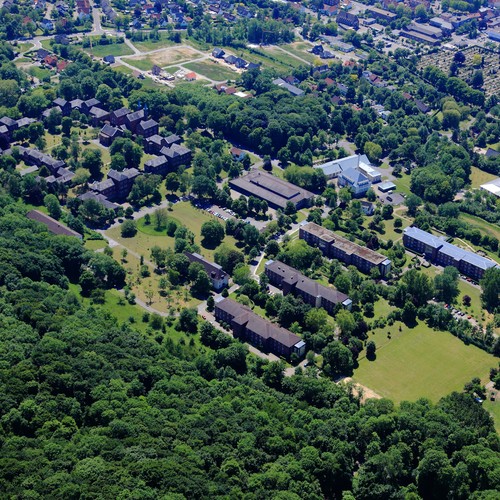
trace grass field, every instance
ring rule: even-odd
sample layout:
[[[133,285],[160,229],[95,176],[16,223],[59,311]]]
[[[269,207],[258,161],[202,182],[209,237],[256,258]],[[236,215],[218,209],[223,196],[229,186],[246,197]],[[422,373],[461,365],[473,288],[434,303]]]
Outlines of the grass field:
[[[200,53],[191,48],[187,47],[171,47],[147,55],[127,57],[125,60],[127,63],[144,71],[150,71],[153,65],[157,65],[163,67],[189,61],[200,56]]]
[[[97,250],[105,248],[107,244],[105,240],[87,240],[84,245],[86,249],[91,250]]]
[[[498,401],[493,402],[488,400],[485,400],[483,404],[484,409],[488,411],[491,415],[494,421],[495,426],[497,433],[500,433],[500,402]]]
[[[119,56],[124,56],[133,54],[132,50],[129,46],[124,43],[119,44],[101,45],[94,44],[91,51],[90,47],[83,48],[81,44],[76,45],[74,46],[85,52],[101,58],[108,55]]]
[[[168,34],[160,32],[160,40],[147,40],[139,42],[137,41],[130,41],[138,50],[142,52],[146,52],[169,47],[177,45],[168,38]]]
[[[495,236],[498,239],[500,239],[500,227],[497,225],[488,222],[478,217],[469,214],[461,213],[459,218],[466,222],[472,227],[476,227],[483,233]]]
[[[174,238],[167,236],[164,231],[160,232],[155,231],[153,225],[145,226],[142,218],[138,223],[138,232],[136,236],[132,238],[122,238],[120,232],[120,227],[116,227],[106,231],[107,235],[116,241],[121,245],[134,252],[147,258],[149,257],[151,247],[158,245],[164,247],[173,248],[174,244]],[[187,202],[182,202],[174,205],[173,210],[167,214],[172,218],[184,225],[195,234],[195,242],[200,245],[200,253],[209,259],[213,260],[215,249],[208,249],[201,246],[201,227],[205,222],[216,218],[193,207]],[[235,247],[236,242],[233,237],[227,236],[224,240],[224,242]]]
[[[478,188],[482,185],[496,178],[496,176],[487,172],[485,172],[474,166],[471,169],[471,188]]]
[[[275,56],[267,55],[262,49],[257,53],[246,49],[240,48],[236,49],[229,47],[223,47],[226,51],[244,59],[249,62],[257,63],[261,63],[264,67],[276,69],[278,72],[282,72],[289,73],[292,69],[289,64],[284,64],[278,60],[270,59]]]
[[[36,66],[32,66],[27,70],[30,75],[35,77],[41,80],[52,75],[52,73],[50,70]]]
[[[218,64],[210,60],[203,61],[184,64],[184,67],[210,79],[216,81],[235,80],[239,75],[235,72],[220,64]]]
[[[410,188],[410,175],[404,174],[402,174],[402,177],[397,178],[393,181],[396,186],[396,191],[408,195],[411,193]]]
[[[47,50],[52,51],[52,44],[50,43],[52,39],[53,38],[49,38],[47,39],[41,40],[41,42],[40,42],[43,48]]]
[[[305,42],[295,42],[290,44],[282,45],[280,46],[286,51],[312,63],[319,58],[315,55],[308,52],[313,46],[312,44]]]
[[[383,397],[387,397],[399,402],[403,400],[414,400],[423,397],[436,401],[453,391],[460,391],[466,382],[477,376],[485,383],[488,379],[490,368],[497,365],[498,361],[491,355],[472,345],[467,346],[449,333],[434,331],[421,322],[412,330],[401,324],[402,331],[398,332],[400,323],[391,326],[368,336],[377,343],[376,361],[369,361],[365,358],[361,359],[354,375],[354,380],[368,387]],[[391,339],[387,339],[387,332],[391,332]]]
[[[283,46],[283,50],[276,46],[267,46],[260,49],[265,53],[270,55],[275,58],[281,63],[294,67],[298,67],[305,64],[305,63],[296,57],[303,57],[298,55],[295,57],[293,53],[289,51]]]

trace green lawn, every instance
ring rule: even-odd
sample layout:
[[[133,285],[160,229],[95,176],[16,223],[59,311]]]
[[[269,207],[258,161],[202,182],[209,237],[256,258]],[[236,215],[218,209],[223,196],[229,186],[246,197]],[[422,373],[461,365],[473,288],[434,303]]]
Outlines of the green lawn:
[[[121,65],[117,64],[119,65],[113,65],[113,67],[112,69],[117,72],[122,73],[129,75],[132,75],[134,71],[134,70],[126,66]]]
[[[52,73],[50,70],[36,66],[32,66],[27,70],[30,75],[35,77],[41,80],[52,75]]]
[[[287,64],[283,64],[278,60],[274,60],[270,58],[275,56],[268,55],[261,50],[257,53],[243,48],[238,48],[224,47],[224,49],[230,53],[234,53],[237,57],[241,57],[247,61],[252,62],[257,64],[261,63],[265,67],[269,68],[273,68],[279,72],[284,73],[289,73],[292,68]]]
[[[306,52],[314,46],[306,42],[295,42],[291,44],[281,45],[284,50],[312,63],[319,58],[312,53]]]
[[[494,421],[495,426],[497,433],[500,433],[500,402],[498,401],[494,401],[494,402],[487,399],[486,399],[483,404],[484,409],[488,411],[491,415]]]
[[[142,56],[142,57],[131,59],[133,58],[127,58],[126,61],[129,64],[143,71],[150,71],[152,67],[154,64],[152,60],[147,56]]]
[[[106,232],[107,235],[128,249],[138,254],[149,258],[150,251],[151,247],[158,245],[164,247],[174,248],[174,238],[167,236],[165,231],[157,232],[154,229],[154,216],[152,216],[152,224],[145,227],[143,219],[139,220],[138,225],[139,230],[136,236],[132,238],[122,238],[120,232],[120,227],[116,227],[111,229]],[[200,253],[209,259],[213,260],[215,249],[208,249],[201,246],[201,227],[203,223],[216,218],[195,208],[189,202],[182,202],[174,205],[173,210],[168,215],[188,228],[195,234],[195,242],[200,245]],[[224,242],[235,247],[236,241],[232,236],[226,236]]]
[[[147,40],[139,42],[135,41],[130,41],[138,50],[142,52],[146,52],[168,47],[176,45],[175,43],[168,39],[167,33],[160,32],[160,40]]]
[[[471,169],[471,188],[478,188],[482,185],[496,178],[496,176],[487,172],[485,172],[474,166]]]
[[[196,62],[184,64],[184,67],[210,79],[216,81],[235,80],[239,75],[235,72],[220,64],[208,60],[204,61]]]
[[[84,245],[86,249],[91,250],[99,250],[104,248],[107,246],[107,242],[104,240],[86,240]]]
[[[93,55],[100,58],[104,57],[108,55],[119,56],[131,55],[134,53],[130,47],[124,43],[116,44],[103,45],[93,44],[92,51],[89,47],[83,48],[80,43],[74,46],[85,52]]]
[[[488,222],[476,216],[464,213],[460,213],[460,218],[469,224],[471,228],[477,228],[484,234],[494,235],[497,239],[500,239],[500,227],[497,225]]]
[[[50,38],[48,39],[41,40],[41,44],[43,48],[47,50],[52,51],[52,45],[50,42],[54,39]]]
[[[408,195],[411,193],[410,186],[410,179],[411,179],[410,175],[404,174],[402,174],[402,177],[397,178],[393,181],[396,186],[396,191]]]
[[[354,375],[354,380],[371,389],[382,396],[390,398],[397,402],[404,400],[414,400],[423,397],[436,401],[453,391],[460,391],[466,382],[477,376],[484,382],[488,380],[490,368],[497,365],[498,361],[491,355],[472,345],[468,346],[447,332],[433,331],[422,323],[411,330],[402,324],[402,332],[398,331],[399,323],[368,336],[377,343],[376,361],[369,361],[365,358],[361,359]],[[391,339],[387,340],[387,332],[391,332]]]
[[[264,53],[268,54],[274,58],[282,64],[290,66],[295,67],[303,66],[305,63],[294,56],[292,52],[283,47],[284,51],[275,46],[268,46],[261,49]],[[298,55],[298,57],[305,58],[301,56],[303,55]],[[306,56],[311,54],[304,53]]]

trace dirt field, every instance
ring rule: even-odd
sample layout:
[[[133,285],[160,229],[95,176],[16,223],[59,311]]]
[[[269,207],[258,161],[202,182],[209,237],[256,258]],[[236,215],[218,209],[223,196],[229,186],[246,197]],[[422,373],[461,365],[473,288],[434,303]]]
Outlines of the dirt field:
[[[178,48],[180,47],[173,47],[169,48],[166,48],[157,52],[151,53],[145,56],[136,56],[124,59],[130,64],[136,65],[133,62],[146,61],[148,65],[156,65],[163,67],[201,57],[200,53],[193,49],[186,47]]]

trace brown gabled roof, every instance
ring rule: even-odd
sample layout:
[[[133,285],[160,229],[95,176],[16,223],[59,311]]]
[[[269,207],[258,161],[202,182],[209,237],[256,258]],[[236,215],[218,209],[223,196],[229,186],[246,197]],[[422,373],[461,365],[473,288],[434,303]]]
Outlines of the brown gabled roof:
[[[26,214],[29,219],[39,222],[45,225],[50,232],[57,235],[72,236],[82,239],[82,235],[79,233],[71,229],[65,225],[49,216],[37,210],[31,210]]]

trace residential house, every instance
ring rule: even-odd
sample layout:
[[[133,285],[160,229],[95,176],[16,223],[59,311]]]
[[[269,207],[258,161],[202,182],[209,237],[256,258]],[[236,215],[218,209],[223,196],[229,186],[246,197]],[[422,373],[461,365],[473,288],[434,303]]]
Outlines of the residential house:
[[[304,94],[303,90],[293,85],[291,85],[281,78],[276,78],[272,83],[286,90],[291,94],[294,96],[300,96]]]
[[[245,158],[246,154],[247,153],[238,148],[234,147],[233,146],[230,150],[230,154],[232,155],[233,160],[240,161],[241,161]]]
[[[39,24],[43,31],[44,30],[50,31],[54,30],[54,24],[51,20],[47,19],[42,19]]]
[[[65,99],[60,98],[62,97],[57,97],[59,98],[53,100],[52,103],[60,109],[63,116],[69,116],[71,113],[71,103]]]
[[[359,28],[359,20],[357,16],[353,14],[347,12],[343,10],[341,10],[338,14],[336,20],[337,24],[348,26],[354,29],[354,30],[358,30]]]
[[[97,107],[102,109],[103,108],[102,104],[98,99],[92,98],[83,102],[82,106],[82,110],[85,114],[89,114],[92,107]]]
[[[75,99],[71,101],[70,100],[71,110],[71,111],[78,110],[76,111],[83,112],[84,101],[80,99]]]
[[[212,56],[215,58],[220,59],[224,57],[225,53],[225,52],[223,49],[219,48],[214,48],[212,52]]]
[[[83,202],[87,200],[91,199],[101,204],[105,208],[116,212],[120,206],[108,200],[106,196],[92,191],[87,191],[87,192],[77,197]]]
[[[154,76],[159,76],[161,75],[163,71],[162,68],[156,65],[153,65],[151,71]]]
[[[108,120],[110,115],[109,112],[97,107],[92,107],[88,113],[91,120],[92,126],[96,127],[97,126],[98,126],[105,121]]]
[[[160,156],[157,156],[149,160],[144,163],[144,172],[157,175],[164,176],[170,171],[169,166],[168,159],[164,155]]]
[[[352,242],[341,236],[325,228],[311,222],[299,228],[299,238],[304,240],[310,245],[319,248],[325,257],[339,260],[347,266],[353,265],[359,270],[365,273],[369,273],[374,267],[378,268],[381,277],[384,278],[388,276],[391,268],[391,261],[386,256],[367,248]]]
[[[185,77],[184,77],[186,81],[192,81],[196,80],[196,73],[194,72],[187,72],[189,73],[185,74]]]
[[[352,302],[347,295],[333,288],[322,285],[312,279],[307,277],[292,267],[287,265],[280,261],[269,260],[265,265],[265,272],[271,284],[281,289],[284,295],[291,293],[295,296],[300,296],[304,302],[316,308],[324,308],[330,315],[342,308],[350,310],[352,306]]]
[[[182,165],[188,165],[191,160],[192,154],[191,150],[181,145],[173,144],[169,147],[164,147],[160,150],[160,154],[166,156],[170,167],[173,168]]]
[[[416,252],[424,255],[427,260],[443,267],[451,266],[455,267],[463,274],[476,280],[480,280],[487,269],[500,267],[496,262],[481,256],[473,252],[460,248],[445,241],[444,238],[437,237],[416,227],[411,226],[404,229],[403,236],[403,243],[405,247]]]
[[[133,133],[135,133],[137,127],[141,121],[145,119],[145,112],[142,108],[140,110],[127,114],[125,118],[125,124],[129,130]]]
[[[136,134],[144,137],[145,138],[153,136],[158,134],[159,128],[159,123],[152,119],[147,120],[143,120],[137,125],[136,130]]]
[[[228,286],[229,277],[227,273],[223,270],[221,266],[206,259],[198,253],[183,252],[188,258],[190,262],[197,262],[203,266],[210,280],[211,280],[213,289],[217,292]]]
[[[123,132],[121,129],[108,124],[105,124],[99,133],[99,136],[98,136],[100,144],[107,147],[111,146],[111,145],[115,139],[122,136]]]
[[[233,332],[234,337],[246,341],[267,352],[272,352],[278,356],[282,356],[289,359],[293,354],[299,358],[305,356],[306,345],[304,341],[298,336],[257,315],[248,307],[228,298],[218,298],[216,300],[214,313],[216,320],[230,325]]]
[[[115,57],[112,55],[106,55],[108,56],[104,56],[103,61],[104,63],[109,64],[114,64],[115,62]]]
[[[58,62],[57,56],[53,55],[54,54],[50,54],[46,56],[43,61],[45,65],[52,67],[55,67],[57,64],[57,60]]]
[[[111,112],[110,117],[110,122],[112,126],[118,127],[126,124],[126,116],[132,112],[128,109],[129,108],[123,107],[118,109]]]

